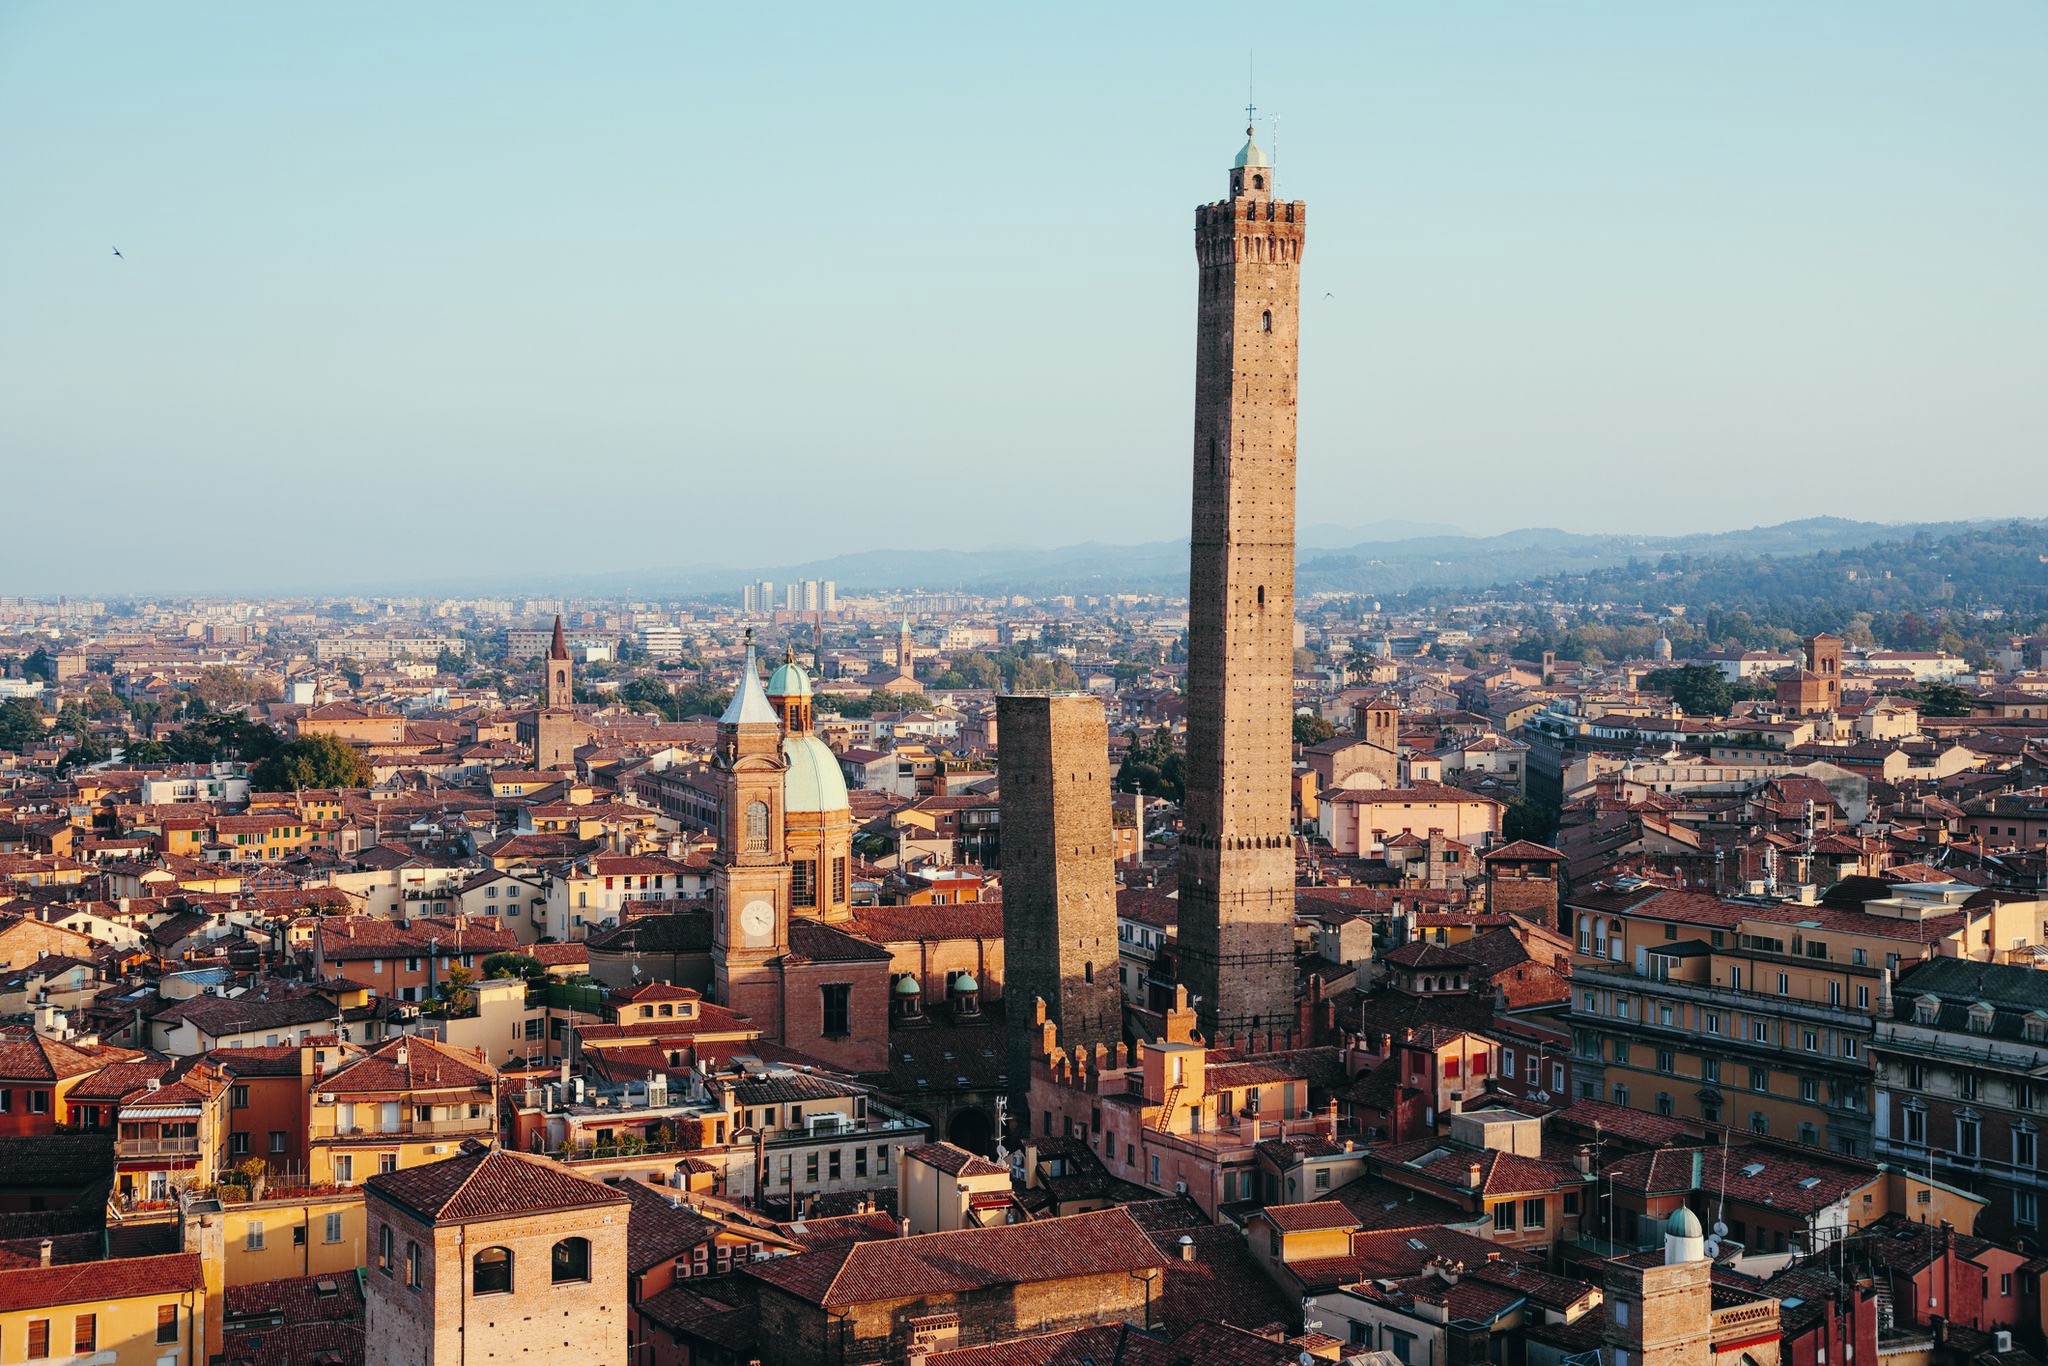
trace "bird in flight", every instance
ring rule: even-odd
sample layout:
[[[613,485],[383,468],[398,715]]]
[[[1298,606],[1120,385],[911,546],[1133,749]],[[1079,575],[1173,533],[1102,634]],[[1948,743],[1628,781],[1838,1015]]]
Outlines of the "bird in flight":
[[[125,259],[125,258],[116,246],[113,250],[113,254],[116,258]]]

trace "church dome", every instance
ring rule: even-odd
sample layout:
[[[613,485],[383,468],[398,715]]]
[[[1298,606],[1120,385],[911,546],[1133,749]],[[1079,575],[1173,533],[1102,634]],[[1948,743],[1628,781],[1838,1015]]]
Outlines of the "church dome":
[[[916,977],[910,974],[906,974],[898,980],[894,988],[895,994],[901,997],[908,997],[920,995],[922,988]]]
[[[766,690],[769,698],[809,697],[813,694],[809,674],[791,659],[779,665],[770,676]]]
[[[1249,136],[1251,130],[1247,129],[1248,137],[1243,149],[1238,153],[1234,163],[1235,168],[1268,168],[1270,164],[1264,153]]]
[[[784,737],[783,748],[788,764],[784,779],[784,803],[786,811],[792,813],[815,813],[850,810],[850,799],[836,756],[823,741],[812,735],[794,735]]]
[[[1690,1209],[1682,1206],[1669,1217],[1666,1225],[1667,1233],[1672,1236],[1684,1238],[1702,1238],[1704,1231],[1698,1216]]]
[[[979,986],[977,981],[970,973],[962,971],[952,984],[955,992],[962,994],[979,991]]]

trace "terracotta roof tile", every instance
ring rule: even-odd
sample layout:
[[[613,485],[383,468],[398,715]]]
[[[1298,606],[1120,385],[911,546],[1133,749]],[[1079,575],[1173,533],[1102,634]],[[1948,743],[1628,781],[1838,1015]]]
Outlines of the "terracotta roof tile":
[[[204,1289],[198,1253],[176,1253],[166,1255],[87,1262],[45,1268],[40,1266],[0,1271],[0,1312],[5,1312],[151,1296],[166,1296]]]
[[[831,1308],[887,1300],[954,1294],[995,1286],[1067,1279],[1163,1266],[1165,1260],[1130,1216],[1117,1208],[1040,1221],[851,1244],[750,1265],[746,1273],[781,1292]]]
[[[488,1092],[497,1078],[495,1069],[461,1050],[421,1036],[411,1036],[391,1041],[320,1079],[319,1091],[346,1094],[378,1093],[389,1094],[461,1088]]]
[[[605,1184],[580,1176],[552,1161],[496,1149],[467,1153],[438,1163],[371,1176],[364,1184],[368,1192],[402,1206],[430,1222],[449,1223],[513,1217],[602,1204],[628,1204],[628,1197]]]

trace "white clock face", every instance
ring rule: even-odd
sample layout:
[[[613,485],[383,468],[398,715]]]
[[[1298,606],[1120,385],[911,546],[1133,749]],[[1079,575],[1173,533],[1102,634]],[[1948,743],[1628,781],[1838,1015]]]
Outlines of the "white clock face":
[[[756,900],[748,904],[740,913],[739,923],[747,945],[758,946],[772,942],[775,919],[773,907],[768,902]]]

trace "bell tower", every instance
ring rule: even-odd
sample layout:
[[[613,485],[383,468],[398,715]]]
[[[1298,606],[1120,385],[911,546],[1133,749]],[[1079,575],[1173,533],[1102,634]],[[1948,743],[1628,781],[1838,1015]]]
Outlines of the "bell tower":
[[[1213,1043],[1289,1033],[1295,1022],[1293,947],[1294,857],[1290,812],[1299,292],[1306,205],[1274,197],[1274,169],[1249,130],[1229,173],[1227,199],[1197,208],[1198,310],[1193,457],[1185,827],[1180,879],[1181,973],[1204,1031]]]
[[[575,766],[575,749],[586,740],[586,730],[574,713],[573,663],[567,648],[562,617],[556,614],[550,647],[541,667],[542,679],[541,706],[535,716],[533,733],[535,769],[544,772],[573,770]]]
[[[750,630],[744,661],[731,703],[719,720],[717,745],[712,762],[719,795],[719,831],[712,872],[714,980],[718,1002],[748,1016],[770,1039],[782,1037],[781,979],[772,962],[787,950],[791,869],[784,841],[784,782],[788,762],[784,752],[782,722],[764,693]]]
[[[558,613],[554,621],[552,639],[545,666],[543,705],[546,710],[567,710],[573,707],[573,665],[567,648],[562,617]]]

